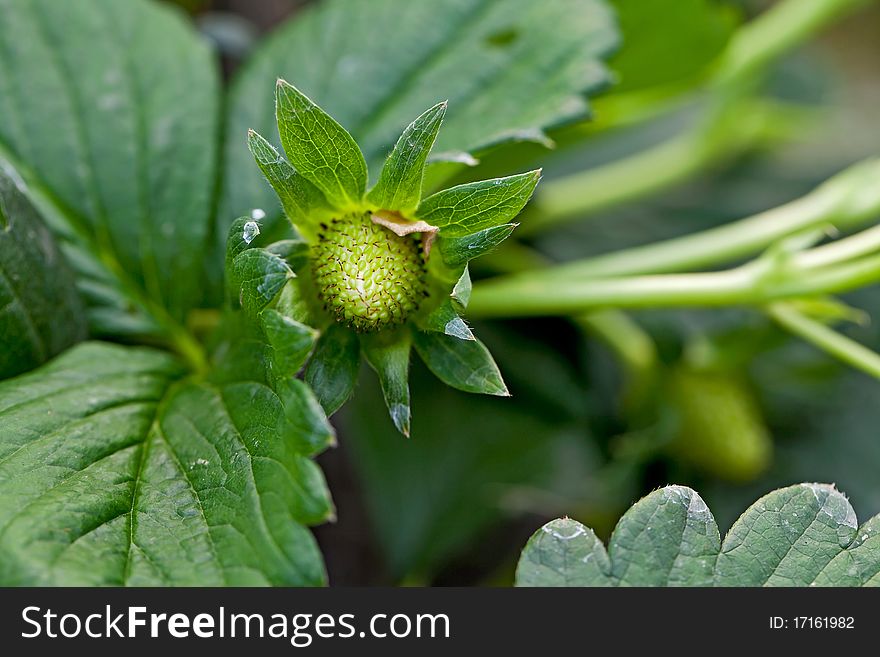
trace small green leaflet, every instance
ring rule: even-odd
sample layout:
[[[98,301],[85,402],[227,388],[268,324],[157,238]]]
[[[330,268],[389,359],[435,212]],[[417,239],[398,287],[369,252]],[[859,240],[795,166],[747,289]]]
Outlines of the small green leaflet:
[[[735,523],[722,542],[713,515],[695,490],[680,486],[668,486],[651,493],[629,509],[619,521],[606,548],[590,529],[571,519],[552,520],[533,535],[523,551],[517,570],[517,586],[880,586],[880,516],[875,516],[859,527],[854,510],[845,496],[831,485],[804,483],[773,491],[756,502]]]
[[[409,370],[410,340],[405,338],[393,340],[383,334],[363,335],[361,343],[364,355],[368,363],[378,374],[384,398],[394,425],[404,436],[409,437],[410,431],[411,413],[410,409]]]
[[[333,324],[324,331],[318,340],[313,357],[306,368],[305,379],[314,392],[327,414],[332,415],[350,398],[354,390],[360,368],[360,346],[357,336],[340,325]]]

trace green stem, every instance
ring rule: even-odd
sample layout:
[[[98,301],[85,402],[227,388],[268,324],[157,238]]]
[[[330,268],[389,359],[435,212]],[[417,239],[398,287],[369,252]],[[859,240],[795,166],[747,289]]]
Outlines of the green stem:
[[[751,78],[781,56],[799,46],[825,27],[847,14],[870,4],[874,0],[784,0],[775,4],[756,19],[742,27],[736,34],[722,56],[714,80],[717,85],[734,84],[745,78]]]
[[[763,304],[779,299],[845,292],[880,280],[880,256],[873,256],[831,268],[807,272],[789,265],[780,271],[767,267],[768,263],[758,260],[741,267],[723,272],[635,276],[622,278],[576,279],[557,277],[503,277],[476,285],[467,311],[474,317],[541,315],[576,315],[599,308],[629,308],[742,305]]]
[[[789,203],[742,220],[690,235],[565,264],[522,275],[530,278],[548,276],[555,278],[586,278],[661,273],[692,270],[733,261],[758,253],[784,237],[831,224],[841,230],[852,229],[880,215],[880,160],[869,160],[852,166],[833,177],[805,196]],[[849,239],[805,253],[803,257],[816,262],[841,256],[844,250],[854,249]],[[863,237],[857,249],[864,249],[867,243]]]
[[[801,314],[789,304],[783,303],[774,303],[767,308],[768,314],[779,324],[792,333],[851,366],[864,372],[876,378],[880,378],[880,355],[832,329]]]

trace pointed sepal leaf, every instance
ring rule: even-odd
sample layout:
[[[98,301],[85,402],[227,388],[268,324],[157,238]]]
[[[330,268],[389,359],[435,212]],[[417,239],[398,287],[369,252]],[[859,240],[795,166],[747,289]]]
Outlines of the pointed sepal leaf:
[[[442,236],[461,237],[511,222],[520,212],[530,199],[541,176],[540,169],[528,173],[464,184],[435,193],[422,201],[416,213],[416,217],[440,228]]]
[[[472,287],[472,283],[469,272],[469,269],[466,265],[461,275],[456,283],[450,296],[451,300],[462,310],[466,309],[471,297]]]
[[[268,308],[260,313],[261,324],[270,349],[269,361],[271,374],[277,380],[285,380],[293,377],[301,370],[313,349],[319,333],[314,329],[286,316],[274,309]]]
[[[356,384],[360,366],[360,342],[353,332],[338,324],[331,324],[321,335],[316,345],[313,356],[309,362],[305,374],[305,380],[312,389],[328,416],[336,412],[350,397]]]
[[[439,245],[444,262],[451,267],[458,267],[493,250],[513,233],[518,224],[510,223],[483,230],[473,234],[454,238],[440,238]]]
[[[517,572],[518,586],[880,586],[880,516],[875,516],[860,527],[849,501],[831,485],[804,483],[773,491],[756,502],[735,522],[722,543],[714,517],[697,492],[682,486],[667,486],[646,496],[625,513],[612,534],[607,552],[590,529],[567,519],[551,521],[535,534],[523,551]]]
[[[509,392],[504,382],[498,367],[485,345],[478,340],[464,340],[457,337],[434,331],[414,331],[414,342],[416,350],[429,369],[443,382],[453,387],[467,392],[500,396],[509,396]]]
[[[330,208],[321,190],[296,171],[267,140],[253,130],[248,131],[248,146],[263,174],[278,196],[285,214],[297,229],[310,236],[315,232],[316,217],[327,213]]]
[[[409,379],[409,360],[411,345],[409,337],[404,333],[395,333],[390,335],[376,334],[369,334],[362,336],[361,342],[365,359],[378,375],[385,401],[391,418],[395,426],[404,436],[409,437],[411,421]]]
[[[289,161],[297,172],[323,192],[324,196],[331,205],[339,209],[348,209],[358,205],[362,201],[367,183],[367,169],[363,154],[352,136],[337,122],[295,87],[279,79],[276,86],[276,115],[281,142]]]
[[[435,140],[447,108],[447,103],[444,101],[427,110],[405,129],[385,163],[378,181],[368,195],[367,200],[378,208],[401,213],[404,217],[412,214],[417,208],[422,196],[422,188],[426,161]]]
[[[249,317],[254,317],[275,298],[285,285],[294,275],[292,270],[284,259],[264,249],[256,248],[245,250],[235,257],[232,266],[234,279],[239,287],[239,294],[238,299],[242,308]]]
[[[430,313],[424,320],[418,323],[419,327],[426,331],[433,331],[455,337],[462,340],[475,340],[473,333],[466,323],[458,314],[453,306],[453,299],[447,299]]]
[[[296,443],[297,449],[307,456],[313,456],[336,443],[335,432],[310,387],[300,379],[289,378],[275,384],[276,392],[283,403],[284,415],[280,433],[291,437]]]

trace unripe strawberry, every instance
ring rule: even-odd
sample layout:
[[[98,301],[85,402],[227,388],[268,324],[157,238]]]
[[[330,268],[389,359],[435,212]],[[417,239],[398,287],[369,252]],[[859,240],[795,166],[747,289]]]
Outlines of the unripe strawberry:
[[[326,310],[339,322],[361,332],[374,332],[390,326],[402,324],[416,310],[426,294],[425,271],[421,240],[413,235],[400,236],[388,229],[372,222],[369,213],[346,215],[321,225],[321,233],[313,248],[312,273],[318,294]]]
[[[672,447],[678,457],[708,473],[729,480],[750,481],[768,466],[772,453],[772,442],[757,402],[745,381],[728,373],[697,370],[681,367],[670,377],[668,390],[672,404],[678,412],[679,430]]]

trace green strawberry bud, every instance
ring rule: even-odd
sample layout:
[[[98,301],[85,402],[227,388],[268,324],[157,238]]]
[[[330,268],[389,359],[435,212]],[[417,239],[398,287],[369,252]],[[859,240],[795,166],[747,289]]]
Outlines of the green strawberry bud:
[[[321,224],[321,231],[313,248],[312,272],[317,291],[326,311],[339,322],[361,332],[375,332],[391,326],[402,324],[416,310],[426,295],[425,268],[422,252],[422,240],[412,235],[401,236],[373,222],[370,213],[355,213]]]

